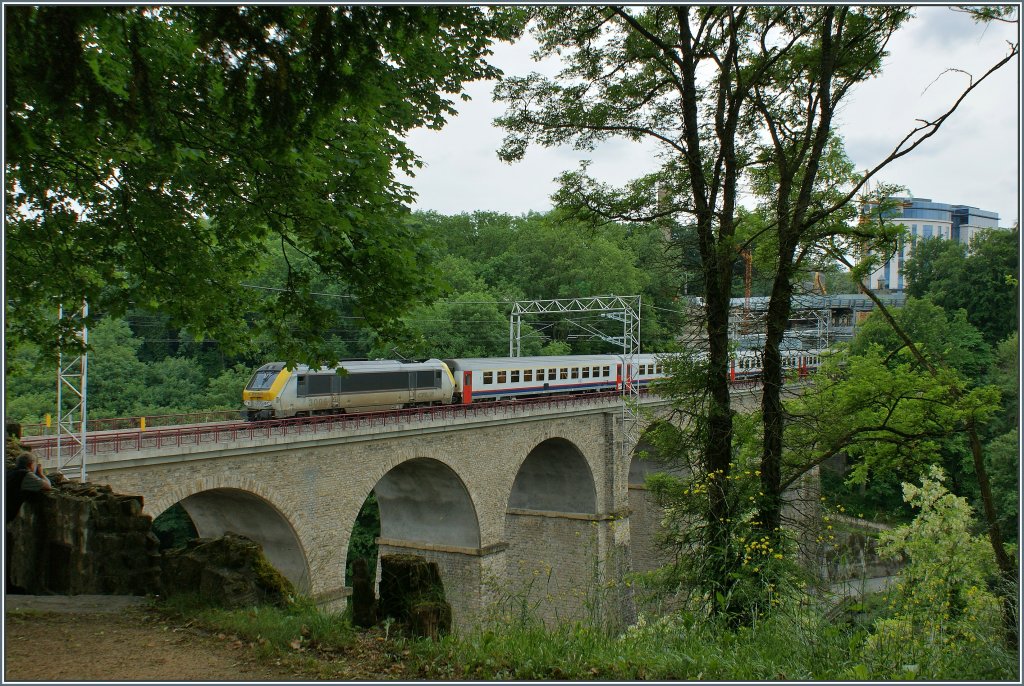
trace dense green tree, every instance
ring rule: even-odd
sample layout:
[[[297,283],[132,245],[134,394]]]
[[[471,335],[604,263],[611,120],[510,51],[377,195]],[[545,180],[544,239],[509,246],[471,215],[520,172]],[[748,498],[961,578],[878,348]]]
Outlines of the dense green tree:
[[[104,319],[89,330],[89,342],[93,352],[88,359],[88,409],[90,416],[129,417],[146,410],[144,399],[150,392],[147,365],[139,360],[137,356],[142,342],[135,337],[127,323],[119,319]]]
[[[903,306],[893,313],[895,320],[906,332],[925,355],[936,361],[942,360],[971,379],[979,379],[987,372],[994,360],[991,347],[987,344],[978,330],[968,322],[966,313],[962,310],[947,311],[930,301],[909,297]],[[874,312],[858,327],[857,335],[851,343],[851,351],[856,355],[864,354],[874,345],[880,346],[886,355],[893,355],[905,345],[886,320],[880,313]]]
[[[197,338],[214,337],[228,350],[244,349],[254,333],[268,337],[281,357],[317,360],[333,353],[320,334],[334,322],[334,310],[309,294],[312,279],[323,274],[340,283],[367,324],[381,327],[421,295],[431,276],[416,249],[417,233],[403,220],[412,189],[396,180],[396,171],[414,172],[419,162],[402,138],[415,127],[439,128],[455,110],[451,99],[469,81],[498,75],[485,59],[491,40],[512,38],[519,30],[516,9],[439,6],[24,6],[5,12],[5,219],[7,336],[11,340],[34,340],[45,352],[75,344],[74,324],[59,328],[52,317],[58,301],[73,309],[88,300],[94,313],[118,317],[131,306],[159,309]],[[244,286],[270,245],[288,257],[280,292],[259,292]]]
[[[206,384],[206,377],[193,357],[168,357],[146,366],[146,391],[136,412],[145,413],[144,407],[151,408],[147,411],[166,414],[185,413],[200,408],[203,403],[203,395]],[[242,386],[236,389],[240,398]]]
[[[970,322],[980,330],[988,342],[993,345],[1019,328],[1019,321],[1017,317],[1019,282],[1019,230],[1015,227],[1009,230],[991,229],[976,234],[967,250],[951,241],[931,240],[919,242],[906,266],[909,283],[908,292],[914,295],[926,295],[948,311],[964,309]]]
[[[960,429],[969,447],[971,461],[988,535],[1002,581],[999,586],[1003,607],[1003,617],[1007,643],[1016,648],[1019,639],[1017,586],[1018,570],[1011,559],[1005,545],[991,481],[989,477],[982,438],[986,426],[999,415],[998,399],[999,391],[998,386],[974,387],[941,357],[928,356],[923,352],[885,304],[859,280],[860,288],[872,301],[879,314],[886,320],[901,342],[898,352],[912,359],[917,368],[926,373],[935,381],[946,386],[950,403],[965,407],[967,411],[953,430]],[[836,255],[838,259],[849,265],[849,259]],[[859,267],[853,271],[861,275],[867,272]],[[996,402],[990,402],[983,397],[990,394]]]
[[[508,354],[508,317],[493,300],[493,296],[487,291],[471,291],[447,300],[416,308],[404,319],[408,332],[401,340],[379,342],[371,353],[371,357],[393,358],[398,357],[417,359],[432,357],[440,358],[459,357],[483,357],[504,356]]]
[[[993,497],[993,502],[1001,529],[1010,543],[1018,540],[1020,496],[1020,455],[1019,430],[1013,429],[990,440],[986,445],[986,456]],[[978,512],[985,512],[976,480],[968,482],[967,495],[971,496],[972,503]]]
[[[534,215],[521,226],[518,239],[498,258],[492,261],[491,282],[513,284],[520,288],[528,299],[565,298],[612,294],[632,295],[641,293],[646,283],[645,277],[636,264],[636,257],[605,233],[572,221],[563,221],[557,215]]]
[[[255,370],[241,364],[237,364],[225,370],[216,377],[210,378],[202,395],[199,409],[208,410],[241,409],[242,403],[242,391]]]
[[[947,280],[954,277],[962,268],[962,262],[966,258],[967,250],[965,245],[955,241],[931,238],[918,240],[911,250],[910,258],[905,262],[904,269],[907,295],[918,298],[924,297],[931,290],[941,290]]]
[[[194,357],[167,356],[150,362],[143,359],[143,340],[136,336],[126,321],[110,318],[98,322],[89,331],[91,350],[88,359],[88,415],[89,419],[236,409],[241,405],[241,392],[252,373],[252,367],[239,363],[212,376]],[[5,413],[8,418],[25,423],[40,423],[47,413],[53,418],[56,412],[56,367],[30,345],[19,347],[16,361],[5,378],[6,386]]]
[[[987,382],[992,384],[999,388],[1002,394],[1003,412],[998,423],[994,422],[993,427],[996,433],[1002,433],[1018,426],[1019,422],[1020,370],[1020,351],[1019,332],[1014,332],[997,346],[995,352],[995,361],[989,372]]]
[[[875,343],[859,354],[835,356],[828,361],[819,373],[822,378],[816,388],[789,403],[788,410],[792,419],[787,428],[787,451],[784,484],[791,485],[810,467],[840,453],[848,455],[851,465],[850,479],[855,483],[864,483],[876,473],[895,474],[900,481],[913,480],[924,472],[924,466],[942,463],[947,439],[963,432],[963,426],[967,421],[984,422],[998,410],[999,390],[990,386],[976,387],[954,369],[942,368],[935,374],[921,366],[908,350],[901,348],[890,353]]]

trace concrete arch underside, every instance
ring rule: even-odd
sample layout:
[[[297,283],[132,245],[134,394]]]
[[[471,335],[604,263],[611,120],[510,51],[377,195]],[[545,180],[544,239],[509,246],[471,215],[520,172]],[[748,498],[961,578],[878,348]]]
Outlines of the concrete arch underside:
[[[182,499],[180,503],[192,520],[200,537],[205,538],[217,537],[229,532],[243,535],[261,544],[267,560],[293,583],[300,592],[308,592],[310,588],[310,575],[308,563],[298,536],[286,516],[272,504],[258,495],[236,488],[216,488],[195,493]]]
[[[480,528],[475,508],[467,488],[455,471],[439,461],[426,458],[417,458],[400,464],[389,471],[374,487],[381,515],[381,537],[385,538],[443,546],[470,548],[480,548]]]

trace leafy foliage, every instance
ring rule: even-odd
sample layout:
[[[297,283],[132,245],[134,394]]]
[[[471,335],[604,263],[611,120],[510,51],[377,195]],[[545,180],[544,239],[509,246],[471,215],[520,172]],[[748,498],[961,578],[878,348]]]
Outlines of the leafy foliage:
[[[312,282],[319,274],[343,284],[356,312],[374,326],[383,326],[431,288],[432,275],[417,247],[418,238],[404,218],[412,190],[394,179],[396,170],[413,173],[419,162],[402,137],[415,127],[439,128],[455,112],[450,95],[459,94],[465,82],[498,75],[485,60],[492,39],[510,39],[520,30],[517,10],[421,6],[160,6],[21,6],[7,13],[5,202],[8,337],[35,341],[45,352],[74,345],[74,325],[57,325],[51,316],[59,302],[74,310],[87,300],[93,313],[117,317],[133,304],[160,309],[197,338],[214,337],[229,351],[245,350],[253,333],[269,337],[282,357],[317,362],[333,353],[318,334],[332,323],[334,311],[310,296]],[[244,285],[272,244],[287,262],[280,291],[269,297]]]
[[[346,578],[351,584],[352,576],[352,562],[357,559],[366,559],[369,577],[374,580],[378,554],[378,547],[375,539],[381,535],[381,529],[380,512],[375,493],[371,492],[362,505],[352,529],[347,553]]]
[[[942,470],[933,466],[919,488],[909,483],[904,484],[904,500],[920,511],[912,522],[881,535],[880,555],[891,557],[903,556],[907,561],[900,574],[900,581],[890,603],[891,615],[875,622],[873,634],[867,638],[864,651],[870,678],[904,678],[908,675],[926,679],[943,678],[952,673],[951,668],[969,658],[990,671],[984,678],[993,678],[1007,668],[1006,656],[990,645],[990,637],[1000,632],[1001,620],[999,601],[988,589],[996,574],[995,561],[987,542],[971,533],[973,526],[971,510],[965,499],[954,496],[944,487]]]
[[[920,241],[907,264],[908,292],[914,295],[926,295],[934,302],[950,312],[962,309],[966,311],[966,318],[980,331],[988,344],[994,345],[1019,329],[1019,322],[1015,314],[1018,310],[1019,276],[1019,231],[1016,227],[1010,230],[986,230],[975,236],[966,252],[951,241],[931,240]]]
[[[176,503],[154,519],[152,530],[160,540],[162,549],[183,547],[188,541],[199,537],[194,524],[180,503]]]
[[[187,348],[182,348],[183,356],[170,356],[150,361],[140,359],[143,340],[136,336],[125,320],[109,318],[100,321],[89,332],[90,351],[88,371],[88,409],[90,418],[128,417],[240,409],[241,391],[253,371],[252,367],[239,362],[210,377],[195,356],[190,356]],[[55,372],[45,357],[26,345],[19,353],[19,364],[7,377],[5,412],[8,417],[24,423],[41,422],[45,414],[55,414]]]

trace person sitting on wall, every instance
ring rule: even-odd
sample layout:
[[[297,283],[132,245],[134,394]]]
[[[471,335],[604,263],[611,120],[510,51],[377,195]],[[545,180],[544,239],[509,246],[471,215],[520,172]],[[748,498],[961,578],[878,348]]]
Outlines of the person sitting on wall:
[[[17,516],[28,493],[37,493],[50,491],[53,485],[43,472],[42,467],[31,452],[23,452],[17,458],[14,469],[8,470],[5,477],[5,593],[24,592],[12,584],[10,579],[11,553],[13,546],[13,537],[10,526]]]
[[[31,452],[26,451],[21,453],[17,458],[14,469],[7,472],[5,480],[5,499],[6,503],[5,524],[9,524],[16,518],[27,493],[51,491],[52,487],[51,482],[43,472],[42,466]]]

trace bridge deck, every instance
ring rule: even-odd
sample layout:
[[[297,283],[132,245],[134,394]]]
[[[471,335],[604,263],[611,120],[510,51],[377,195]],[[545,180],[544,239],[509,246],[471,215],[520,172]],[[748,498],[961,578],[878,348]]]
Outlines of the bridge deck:
[[[606,393],[463,405],[447,405],[413,409],[260,422],[234,422],[148,430],[108,431],[88,435],[86,445],[89,469],[124,467],[144,462],[161,461],[189,456],[200,458],[227,451],[275,449],[284,444],[338,442],[369,440],[381,434],[410,433],[428,433],[510,421],[526,421],[559,415],[614,411],[622,406],[621,394]],[[25,438],[23,443],[41,457],[47,467],[57,466],[56,437]],[[657,396],[649,395],[642,398],[642,405],[652,405],[666,402]],[[66,443],[62,448],[65,455],[68,448]]]

